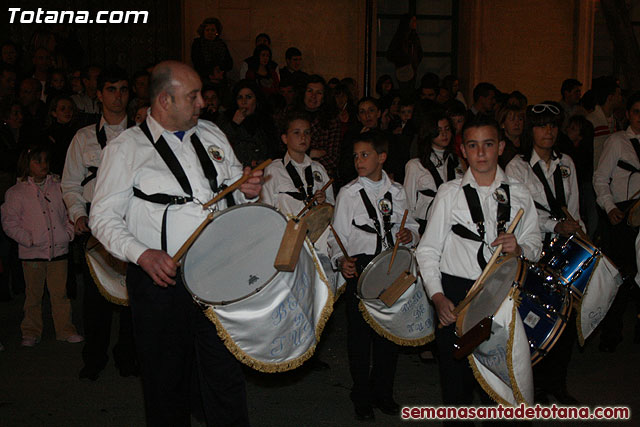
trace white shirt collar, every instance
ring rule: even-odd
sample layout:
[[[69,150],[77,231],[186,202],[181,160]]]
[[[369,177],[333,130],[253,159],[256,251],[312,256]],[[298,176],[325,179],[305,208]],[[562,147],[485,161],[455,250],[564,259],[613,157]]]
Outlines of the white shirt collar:
[[[504,183],[508,183],[507,178],[501,168],[497,165],[496,174],[494,180],[489,187],[490,192]],[[474,176],[470,167],[469,167],[462,178],[461,185],[462,187],[468,184],[477,189],[481,187],[477,182]]]
[[[531,158],[529,162],[530,166],[533,167],[539,162],[542,162],[543,170],[553,170],[555,165],[560,164],[560,158],[555,151],[552,151],[551,162],[549,168],[546,167],[546,162],[540,158],[538,154],[534,148],[532,152]]]
[[[287,152],[284,157],[283,159],[283,163],[285,166],[290,162],[292,162],[294,166],[304,168],[310,165],[311,165],[312,161],[310,157],[309,156],[305,154],[304,158],[302,163],[298,163],[290,157],[289,153]]]
[[[101,130],[104,126],[106,126],[110,129],[117,130],[126,130],[127,126],[127,118],[126,114],[122,121],[114,125],[109,125],[102,114],[99,126]]]
[[[150,132],[153,138],[154,143],[163,135],[172,137],[178,140],[174,133],[165,129],[151,114],[150,110],[146,120]],[[191,134],[197,130],[197,125],[186,131],[182,141],[185,141],[188,136],[189,138]]]
[[[384,170],[382,170],[382,178],[381,180],[383,183],[380,188],[378,195],[384,193],[390,189],[391,185],[391,181],[388,176]],[[358,177],[358,183],[363,187],[361,188],[366,188],[366,187],[363,180],[367,178],[362,177]]]

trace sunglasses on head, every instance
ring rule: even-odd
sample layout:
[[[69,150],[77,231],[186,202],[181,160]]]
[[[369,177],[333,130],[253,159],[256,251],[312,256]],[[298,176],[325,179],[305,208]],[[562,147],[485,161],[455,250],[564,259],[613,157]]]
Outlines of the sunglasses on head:
[[[546,104],[542,103],[544,104],[537,104],[532,107],[531,111],[534,113],[538,114],[543,113],[546,109],[550,112],[555,115],[558,115],[560,112],[559,108],[551,104]]]

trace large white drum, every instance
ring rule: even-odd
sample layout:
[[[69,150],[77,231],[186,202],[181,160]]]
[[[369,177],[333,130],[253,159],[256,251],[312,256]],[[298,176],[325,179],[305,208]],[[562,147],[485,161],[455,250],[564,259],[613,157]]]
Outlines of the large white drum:
[[[363,271],[358,280],[357,290],[360,301],[359,308],[368,324],[380,335],[399,345],[408,346],[419,346],[434,340],[434,311],[426,296],[422,281],[417,272],[416,263],[412,252],[404,247],[399,247],[390,273],[387,274],[393,251],[392,249],[382,252],[371,261]],[[378,298],[399,276],[406,272],[412,273],[417,279],[400,297],[390,308]]]
[[[99,291],[104,298],[113,303],[125,306],[129,305],[126,283],[126,275],[127,263],[113,257],[95,237],[91,236],[87,242],[85,254],[86,259],[90,272]]]
[[[309,240],[305,241],[296,268],[293,272],[279,272],[273,266],[286,225],[286,218],[273,207],[257,203],[235,206],[222,212],[209,224],[187,252],[183,260],[182,276],[185,286],[195,300],[205,306],[205,313],[216,326],[219,335],[229,350],[242,362],[255,369],[265,372],[283,372],[298,367],[313,354],[325,324],[332,311],[333,296],[321,265]]]
[[[518,314],[516,300],[526,274],[526,265],[521,259],[510,256],[499,258],[491,269],[482,289],[460,313],[456,322],[456,333],[461,337],[486,317],[492,317],[491,337],[479,345],[468,357],[474,375],[481,386],[496,402],[509,405],[516,405],[522,403],[533,404],[533,377],[529,344],[521,318]]]

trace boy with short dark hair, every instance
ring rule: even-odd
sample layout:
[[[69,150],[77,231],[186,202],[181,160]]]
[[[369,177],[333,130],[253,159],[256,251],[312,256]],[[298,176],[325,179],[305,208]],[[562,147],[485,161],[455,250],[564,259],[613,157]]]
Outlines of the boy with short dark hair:
[[[405,246],[417,241],[418,224],[409,216],[404,228],[400,229],[401,220],[407,205],[405,192],[402,186],[392,181],[382,169],[387,156],[388,142],[381,132],[368,131],[359,135],[354,141],[353,156],[358,178],[343,186],[337,198],[334,214],[333,226],[351,259],[345,257],[333,236],[329,237],[330,254],[333,262],[347,280],[346,290],[347,326],[348,340],[347,344],[350,368],[353,384],[351,395],[357,419],[363,420],[375,418],[372,407],[378,407],[383,413],[395,415],[399,413],[399,405],[393,400],[393,384],[398,354],[396,345],[376,333],[364,320],[358,308],[359,300],[356,293],[358,275],[373,258],[383,251],[393,247],[396,239]]]
[[[300,81],[301,77],[307,75],[301,70],[303,62],[302,53],[297,47],[291,47],[286,50],[285,55],[286,66],[279,69],[279,74],[280,80],[291,79],[291,81]]]
[[[436,330],[443,404],[448,405],[467,405],[471,403],[475,381],[467,359],[458,360],[453,357],[453,346],[456,340],[454,307],[462,301],[498,245],[503,244],[503,252],[523,255],[530,260],[538,259],[542,244],[538,226],[537,212],[530,194],[524,185],[507,177],[498,165],[498,158],[504,147],[504,142],[499,140],[498,125],[492,118],[480,116],[464,125],[462,151],[469,165],[463,177],[442,184],[439,188],[430,211],[426,229],[418,246],[416,256],[428,295],[434,303],[440,322],[444,327]],[[505,234],[506,230],[520,208],[524,208],[524,214],[513,234]]]

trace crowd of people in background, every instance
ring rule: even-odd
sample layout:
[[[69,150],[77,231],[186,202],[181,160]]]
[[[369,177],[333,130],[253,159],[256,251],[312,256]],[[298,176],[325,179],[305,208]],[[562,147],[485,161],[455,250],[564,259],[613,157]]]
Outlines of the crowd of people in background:
[[[252,55],[234,65],[240,69],[238,82],[229,78],[234,62],[222,37],[222,25],[217,18],[205,18],[191,47],[191,60],[203,83],[201,119],[213,122],[224,132],[241,164],[254,167],[266,159],[284,158],[287,148],[280,137],[283,118],[294,111],[304,112],[310,123],[309,157],[322,165],[334,183],[333,195],[358,176],[353,159],[353,145],[365,131],[382,136],[390,143],[384,169],[390,179],[404,185],[412,215],[424,231],[425,214],[436,192],[424,199],[417,197],[416,170],[430,158],[451,165],[451,177],[461,176],[467,166],[461,148],[463,123],[482,115],[497,119],[505,148],[498,162],[504,170],[517,156],[531,156],[531,140],[525,133],[528,119],[544,110],[554,118],[551,127],[556,129],[554,152],[573,158],[579,193],[579,212],[590,238],[606,247],[607,232],[606,221],[618,220],[617,214],[600,203],[601,196],[594,191],[593,178],[611,136],[628,128],[630,107],[623,100],[631,95],[623,92],[617,79],[606,75],[584,83],[591,88],[583,93],[583,83],[571,77],[557,84],[558,98],[531,106],[526,95],[517,90],[509,92],[499,90],[500,82],[476,84],[467,103],[455,75],[439,76],[431,72],[416,77],[422,49],[415,33],[415,19],[409,19],[394,37],[389,56],[395,67],[396,78],[386,74],[378,77],[374,96],[362,96],[355,78],[305,72],[303,51],[293,46],[287,49],[283,64],[275,63],[269,34],[257,34]],[[73,228],[61,197],[60,183],[71,142],[79,129],[96,124],[104,114],[99,75],[113,64],[91,64],[75,67],[52,42],[46,43],[46,32],[39,32],[32,45],[24,48],[9,40],[0,46],[0,200],[2,212],[0,300],[9,300],[13,295],[26,292],[25,319],[22,324],[23,346],[34,346],[42,335],[41,302],[45,277],[51,298],[57,339],[76,343],[82,340],[72,324],[68,297],[75,296],[75,262],[82,257],[73,254]],[[127,127],[143,124],[149,104],[150,65],[129,75],[126,109]],[[603,337],[600,350],[613,352],[620,339],[620,328],[609,324],[613,332]],[[46,269],[37,271],[29,261],[47,261]],[[22,214],[46,206],[44,216]]]

